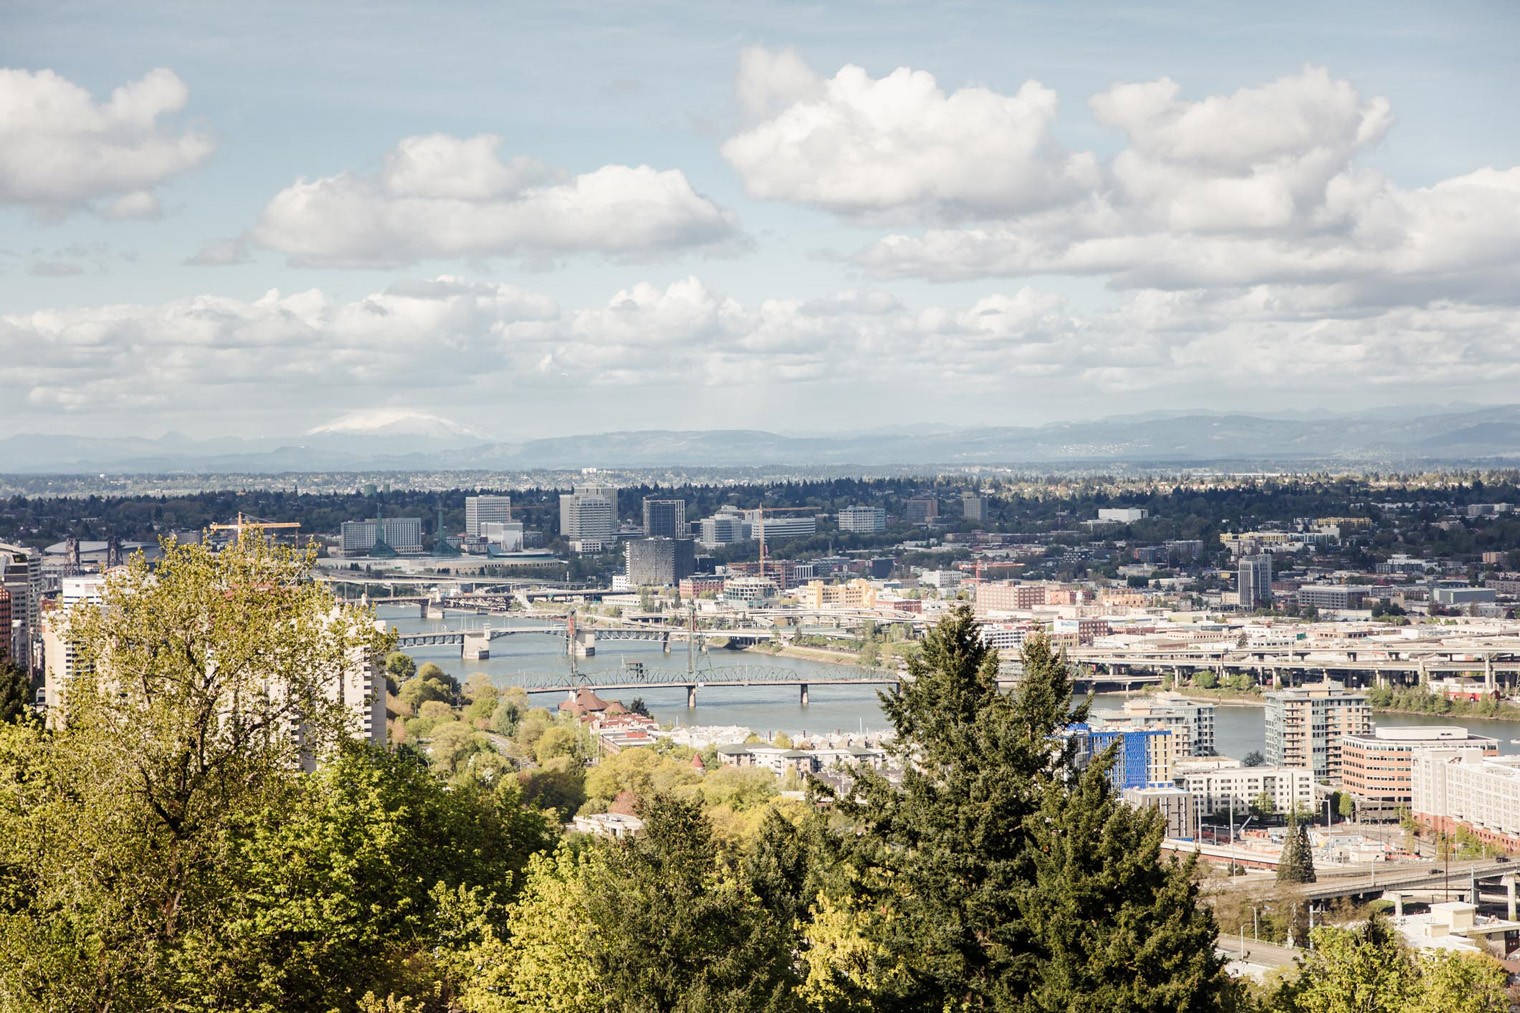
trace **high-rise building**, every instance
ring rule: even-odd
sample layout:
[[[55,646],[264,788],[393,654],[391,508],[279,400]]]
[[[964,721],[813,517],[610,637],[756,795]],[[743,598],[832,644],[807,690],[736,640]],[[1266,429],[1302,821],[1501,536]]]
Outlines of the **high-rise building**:
[[[618,521],[616,487],[601,485],[575,486],[573,492],[560,495],[560,535],[568,541],[590,545],[606,546],[615,543]]]
[[[1094,727],[1127,726],[1170,730],[1174,735],[1175,752],[1178,757],[1206,757],[1215,755],[1216,707],[1210,703],[1196,701],[1168,693],[1146,698],[1132,698],[1125,701],[1121,711],[1095,711],[1091,720]]]
[[[466,497],[465,502],[465,522],[466,534],[471,537],[484,537],[482,526],[487,523],[508,523],[512,521],[510,496],[483,495]]]
[[[684,538],[689,534],[685,517],[685,501],[680,499],[665,499],[647,496],[643,501],[643,532],[646,537]]]
[[[1157,785],[1166,786],[1171,784],[1171,771],[1175,757],[1175,741],[1170,730],[1130,726],[1085,730],[1091,755],[1096,756],[1117,742],[1114,764],[1109,773],[1109,778],[1116,790]]]
[[[1265,718],[1266,760],[1270,765],[1310,769],[1319,781],[1338,786],[1341,782],[1343,746],[1347,736],[1365,736],[1371,731],[1371,711],[1365,694],[1346,690],[1342,684],[1327,681],[1320,685],[1275,691],[1265,694]]]
[[[696,566],[693,540],[656,537],[625,542],[625,575],[632,586],[672,586],[692,575]]]
[[[44,613],[41,629],[44,680],[43,701],[51,713],[59,705],[64,690],[81,671],[74,644],[68,634],[68,624],[80,605],[101,603],[106,578],[101,575],[64,577],[61,582],[61,593],[58,607]]]
[[[4,663],[10,658],[12,649],[12,618],[11,595],[4,587],[0,585],[0,664]]]
[[[0,583],[11,595],[11,625],[0,633],[9,637],[9,653],[14,662],[30,672],[34,669],[33,643],[40,635],[40,613],[43,585],[42,552],[17,545],[0,542]]]
[[[911,498],[905,502],[905,520],[910,524],[928,524],[938,518],[938,501],[935,497],[922,496]]]
[[[397,553],[419,553],[423,551],[422,522],[420,518],[387,517],[356,521],[344,521],[340,527],[341,549],[345,555],[356,555],[375,552],[377,545],[383,545]]]
[[[1341,786],[1354,797],[1360,819],[1393,820],[1412,803],[1411,773],[1415,755],[1433,748],[1474,748],[1486,755],[1498,755],[1498,740],[1470,734],[1466,728],[1454,726],[1381,726],[1366,735],[1348,735],[1343,738]]]
[[[964,491],[961,496],[962,516],[965,521],[979,523],[986,521],[987,500],[974,491]]]
[[[705,548],[713,548],[750,540],[752,532],[743,512],[734,507],[722,507],[713,516],[703,519],[700,523],[700,532],[699,541]]]
[[[1239,564],[1238,585],[1239,608],[1250,609],[1269,604],[1272,597],[1272,567],[1270,553],[1252,556],[1242,557]]]
[[[863,533],[880,533],[886,530],[886,512],[883,508],[867,506],[852,506],[841,509],[836,516],[840,532]]]

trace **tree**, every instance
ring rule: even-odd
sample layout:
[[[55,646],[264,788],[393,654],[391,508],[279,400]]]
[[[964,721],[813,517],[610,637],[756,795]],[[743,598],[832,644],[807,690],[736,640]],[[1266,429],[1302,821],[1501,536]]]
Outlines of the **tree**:
[[[1349,820],[1355,818],[1355,797],[1349,792],[1338,792],[1337,808],[1338,814],[1343,818]]]
[[[0,722],[14,722],[31,718],[33,714],[33,697],[30,677],[24,669],[0,657]]]
[[[898,733],[892,748],[904,768],[900,786],[861,770],[852,796],[836,800],[853,825],[843,870],[817,910],[854,912],[859,920],[849,938],[830,943],[853,964],[828,970],[808,956],[810,995],[868,986],[880,990],[869,999],[884,1008],[1026,1009],[1031,1010],[1128,1008],[1215,1009],[1235,993],[1210,945],[1214,922],[1197,902],[1188,867],[1160,861],[1161,829],[1152,816],[1131,814],[1113,797],[1104,756],[1085,775],[1077,772],[1075,739],[1062,732],[1086,716],[1087,704],[1072,705],[1069,665],[1041,635],[1025,641],[1021,682],[1012,697],[998,691],[998,657],[984,645],[971,609],[960,605],[928,633],[898,694],[882,698],[884,711]]]
[[[482,1012],[543,1010],[578,1011],[786,1011],[799,1008],[792,992],[798,980],[791,960],[796,938],[793,923],[774,918],[736,869],[724,862],[698,804],[661,796],[640,809],[646,830],[637,840],[593,843],[578,856],[565,847],[554,860],[535,863],[521,901],[513,908],[509,921],[510,944],[494,940],[478,948],[474,962],[483,968],[465,991],[465,1008]]]
[[[1265,762],[1263,755],[1260,751],[1252,750],[1245,755],[1242,759],[1242,767],[1251,767],[1262,766]]]
[[[1301,819],[1296,806],[1289,813],[1287,830],[1283,847],[1277,868],[1276,881],[1280,883],[1306,884],[1315,882],[1317,877],[1314,867],[1312,851],[1307,831],[1307,823]]]
[[[1314,944],[1296,979],[1279,990],[1273,1005],[1289,1013],[1399,1013],[1409,1009],[1418,992],[1417,974],[1407,954],[1383,921],[1375,915],[1357,930],[1322,925],[1313,931]]]
[[[1421,955],[1418,965],[1420,984],[1418,999],[1408,1008],[1413,1013],[1506,1013],[1511,1007],[1507,986],[1508,976],[1503,965],[1483,954],[1439,950]]]
[[[402,652],[396,651],[387,655],[385,667],[387,672],[392,678],[397,687],[417,674],[417,666],[414,659]]]

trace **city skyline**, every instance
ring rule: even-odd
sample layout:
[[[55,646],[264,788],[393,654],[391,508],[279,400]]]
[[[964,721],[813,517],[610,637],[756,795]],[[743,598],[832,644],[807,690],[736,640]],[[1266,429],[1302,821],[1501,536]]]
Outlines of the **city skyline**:
[[[149,3],[131,11],[25,3],[12,9],[0,61],[0,422],[9,432],[287,436],[360,412],[425,412],[488,433],[531,437],[641,428],[821,431],[916,423],[1025,425],[1176,408],[1335,410],[1405,402],[1509,400],[1520,365],[1516,270],[1520,255],[1520,169],[1505,107],[1520,72],[1504,50],[1520,14],[1500,3],[1464,3],[1435,12],[1354,3],[1331,11],[1290,3],[1250,24],[1205,5],[953,5],[929,17],[908,5],[662,5],[613,13],[591,4],[523,14],[464,2],[433,7],[267,4],[239,12]]]

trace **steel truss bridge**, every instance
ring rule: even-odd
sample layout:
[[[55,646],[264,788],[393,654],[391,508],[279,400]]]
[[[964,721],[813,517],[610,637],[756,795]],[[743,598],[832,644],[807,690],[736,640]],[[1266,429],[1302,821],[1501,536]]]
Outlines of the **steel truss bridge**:
[[[572,677],[554,673],[547,673],[514,683],[530,694],[557,693],[573,698],[582,688],[597,691],[618,691],[684,688],[687,692],[687,707],[694,707],[698,689],[788,686],[799,687],[802,705],[808,705],[810,686],[897,686],[904,679],[900,673],[832,664],[828,672],[811,674],[777,666],[739,665],[711,667],[682,671],[653,669],[580,674]]]

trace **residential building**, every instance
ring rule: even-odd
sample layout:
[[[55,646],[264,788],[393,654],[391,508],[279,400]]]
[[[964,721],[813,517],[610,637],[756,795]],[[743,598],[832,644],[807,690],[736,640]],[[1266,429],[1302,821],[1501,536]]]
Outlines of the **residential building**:
[[[1465,829],[1487,843],[1512,851],[1520,849],[1520,756],[1488,756],[1479,748],[1460,747],[1451,749],[1427,749],[1414,756],[1411,769],[1412,815],[1417,822],[1434,831],[1447,832]]]
[[[1174,737],[1169,730],[1129,726],[1086,729],[1089,755],[1094,757],[1116,743],[1115,762],[1108,775],[1116,790],[1170,784],[1175,753]]]
[[[1327,681],[1323,684],[1269,692],[1265,696],[1266,760],[1271,765],[1309,769],[1324,783],[1340,785],[1343,739],[1349,735],[1367,735],[1371,729],[1371,711],[1365,694],[1346,690],[1342,684]]]
[[[489,523],[506,524],[512,521],[510,496],[488,495],[465,497],[465,526],[467,537],[485,537],[484,525]]]
[[[1239,607],[1247,610],[1270,605],[1272,598],[1272,558],[1270,554],[1240,557],[1237,586]]]
[[[840,510],[837,515],[838,528],[841,532],[860,533],[880,533],[886,530],[886,512],[883,508],[867,506],[852,506]]]
[[[1497,739],[1470,734],[1466,728],[1454,726],[1379,726],[1369,734],[1346,735],[1342,742],[1341,786],[1356,800],[1358,819],[1393,820],[1412,804],[1411,771],[1416,753],[1433,748],[1474,748],[1486,755],[1498,755]]]
[[[678,591],[682,599],[687,601],[700,597],[705,594],[721,595],[726,580],[722,577],[711,575],[695,575],[679,580]]]
[[[961,494],[962,518],[967,522],[980,523],[987,521],[987,502],[985,498],[974,492],[968,491]]]
[[[379,554],[386,548],[397,553],[419,553],[423,552],[422,523],[421,518],[388,517],[343,522],[340,529],[341,549],[344,555]]]
[[[689,534],[685,513],[686,503],[681,499],[665,499],[653,497],[645,497],[642,502],[643,516],[643,533],[647,537],[686,538]]]
[[[615,544],[618,524],[617,491],[615,487],[600,485],[575,486],[573,492],[560,495],[560,533],[565,540],[587,546],[583,551],[595,551],[588,548],[593,544],[602,547]]]
[[[73,642],[69,636],[68,625],[74,611],[82,604],[98,604],[102,599],[105,583],[104,575],[64,577],[61,582],[61,593],[57,606],[44,612],[41,627],[44,681],[43,702],[49,710],[58,706],[69,683],[82,671]]]
[[[1125,725],[1169,730],[1173,733],[1177,758],[1206,757],[1215,755],[1216,706],[1210,703],[1194,701],[1176,694],[1165,693],[1150,697],[1138,697],[1125,700],[1121,711],[1095,711],[1091,720],[1095,727],[1121,726]]]
[[[954,569],[942,569],[938,570],[926,570],[920,573],[919,580],[920,585],[931,587],[941,592],[952,592],[959,587],[964,577],[962,571]]]
[[[938,518],[938,501],[935,497],[921,496],[911,498],[905,502],[905,519],[909,524],[920,525],[928,525]]]
[[[1197,836],[1197,816],[1192,796],[1186,790],[1175,787],[1126,787],[1120,795],[1125,802],[1137,808],[1155,807],[1162,814],[1167,838],[1182,840],[1194,840]]]
[[[1184,789],[1193,797],[1196,814],[1200,817],[1227,814],[1232,806],[1237,819],[1243,819],[1258,801],[1270,801],[1273,812],[1286,813],[1294,809],[1313,810],[1315,776],[1309,769],[1277,766],[1235,767],[1224,766],[1213,769],[1188,769],[1177,772],[1174,784]]]
[[[663,587],[673,586],[693,573],[695,568],[694,542],[687,538],[653,537],[625,542],[625,574],[632,587],[654,586]]]
[[[11,657],[13,629],[12,620],[12,599],[9,591],[0,585],[0,664],[4,664]]]
[[[1145,508],[1099,508],[1097,520],[1102,521],[1126,524],[1145,519],[1149,513]]]
[[[975,585],[975,610],[978,615],[1026,611],[1046,604],[1046,588],[1044,584],[1010,581],[988,581]]]
[[[813,580],[796,589],[796,596],[803,607],[818,609],[827,607],[865,609],[875,608],[878,598],[878,589],[873,583],[862,578],[857,578],[841,584],[827,584],[819,580]]]

